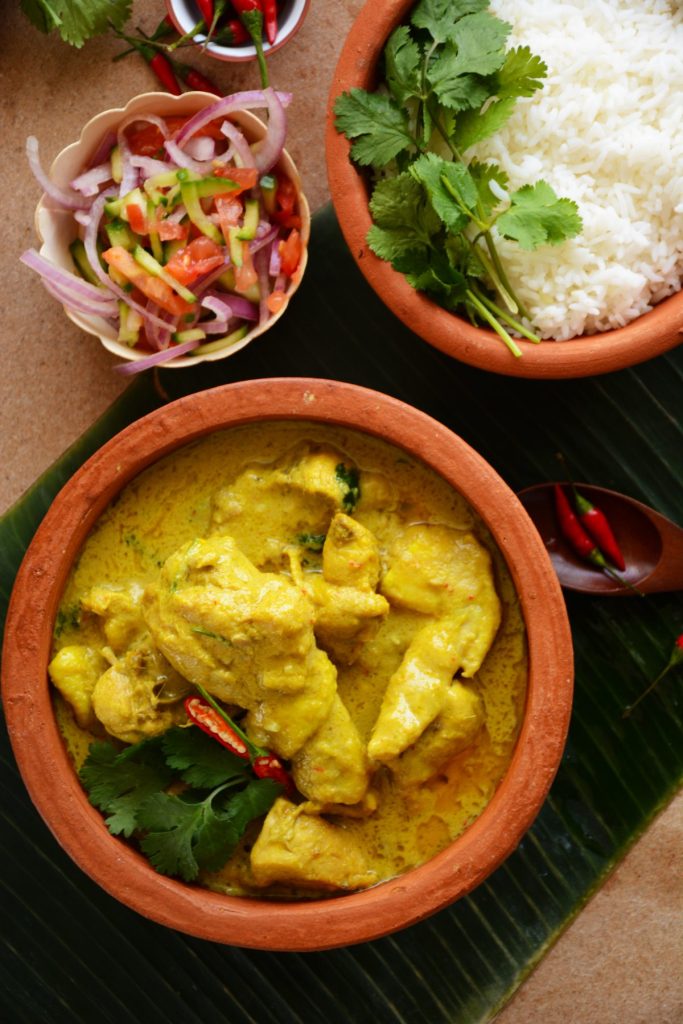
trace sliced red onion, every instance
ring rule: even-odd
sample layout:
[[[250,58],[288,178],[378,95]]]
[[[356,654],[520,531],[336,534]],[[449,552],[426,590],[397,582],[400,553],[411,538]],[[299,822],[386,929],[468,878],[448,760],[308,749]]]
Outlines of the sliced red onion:
[[[279,248],[279,240],[275,239],[272,243],[270,252],[269,263],[269,273],[271,277],[277,278],[281,271],[281,258]]]
[[[266,173],[276,164],[283,150],[286,136],[287,122],[284,105],[280,98],[281,94],[269,87],[263,90],[267,102],[268,110],[268,129],[266,135],[259,145],[255,157],[255,163],[261,173]]]
[[[70,183],[70,187],[85,196],[95,196],[99,191],[99,186],[107,182],[112,180],[112,170],[110,161],[106,161],[98,166],[94,167],[75,178]]]
[[[203,136],[190,139],[185,148],[185,152],[194,159],[200,162],[204,162],[211,161],[214,157],[216,149],[215,140],[207,136]]]
[[[258,317],[258,310],[255,304],[243,297],[230,293],[227,299],[233,314],[237,318],[253,322],[257,321]]]
[[[54,284],[43,278],[41,282],[48,292],[70,311],[110,320],[116,319],[118,313],[117,305],[100,306],[75,297],[72,293]]]
[[[205,173],[206,169],[205,165],[198,162],[184,152],[176,141],[167,139],[163,144],[169,156],[177,166],[191,170],[201,174]]]
[[[164,311],[156,304],[150,300],[147,304],[146,309],[149,316],[154,318],[153,321],[147,323],[145,329],[145,334],[150,346],[156,350],[164,350],[168,348],[170,344],[172,330],[175,329],[176,320],[171,315]],[[164,323],[164,328],[160,327],[158,323]]]
[[[231,147],[237,155],[240,165],[246,167],[251,167],[255,166],[255,159],[249,144],[243,134],[237,126],[226,120],[221,126],[221,132],[231,141]]]
[[[201,306],[214,313],[217,317],[227,321],[233,314],[232,304],[228,304],[223,298],[219,298],[215,291],[202,298],[201,302]]]
[[[81,225],[85,227],[89,224],[90,220],[90,216],[89,212],[82,210],[77,210],[73,212],[74,219]]]
[[[117,286],[103,269],[100,263],[97,248],[97,238],[105,202],[113,194],[113,190],[107,190],[95,199],[91,211],[91,222],[86,228],[83,241],[87,256],[94,273],[110,292],[123,301],[131,308],[137,311],[144,319],[146,323],[155,324],[165,330],[168,326],[166,322],[148,312],[146,308],[132,299],[130,295]]]
[[[74,296],[93,303],[105,305],[109,303],[113,304],[114,300],[107,291],[84,280],[75,274],[56,266],[34,249],[29,249],[21,255],[20,261],[35,271],[47,281],[69,292]]]
[[[285,287],[287,279],[286,275],[282,274],[279,274],[276,279],[274,284],[273,291],[285,291]]]
[[[112,149],[116,143],[116,133],[110,130],[104,135],[90,161],[89,167],[95,167],[104,162],[110,155]]]
[[[199,340],[193,340],[172,347],[165,350],[156,352],[137,361],[119,364],[114,367],[115,371],[125,375],[132,375],[143,371],[151,367],[170,361],[191,351],[199,345]]]
[[[90,207],[92,200],[75,192],[66,190],[54,184],[43,169],[40,161],[38,140],[31,135],[26,142],[26,153],[31,170],[45,192],[59,207],[70,210],[86,209]]]
[[[228,332],[229,321],[216,319],[211,321],[201,321],[201,327],[207,335],[212,334],[224,334]]]
[[[215,103],[201,110],[185,123],[175,137],[175,142],[181,146],[207,124],[214,120],[224,117],[235,111],[254,109],[262,109],[269,106],[269,100],[265,93],[269,90],[254,90],[240,92],[221,98]],[[278,92],[277,96],[282,107],[287,107],[291,101],[292,93]]]
[[[268,232],[259,238],[255,238],[252,242],[249,243],[249,249],[251,254],[254,255],[259,252],[265,247],[270,245],[274,240],[277,237],[279,229],[276,227],[271,227]]]
[[[269,318],[270,314],[267,303],[268,298],[270,294],[270,281],[268,271],[269,254],[263,249],[254,256],[254,266],[257,273],[260,293],[259,308],[259,324],[263,323]]]
[[[142,172],[145,178],[152,177],[158,174],[168,172],[174,170],[173,164],[145,156],[131,155],[130,162],[132,166]]]

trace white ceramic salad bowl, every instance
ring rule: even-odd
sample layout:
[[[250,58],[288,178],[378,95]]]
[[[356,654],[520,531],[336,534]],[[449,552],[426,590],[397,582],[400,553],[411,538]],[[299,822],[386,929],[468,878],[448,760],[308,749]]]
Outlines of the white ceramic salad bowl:
[[[189,117],[219,102],[214,95],[202,92],[189,92],[179,96],[156,92],[137,95],[124,107],[105,111],[92,118],[84,127],[79,140],[63,149],[54,160],[49,172],[50,181],[59,188],[66,190],[75,177],[103,159],[102,153],[116,136],[117,127],[135,117],[152,114],[161,117]],[[184,368],[206,361],[215,361],[234,354],[274,325],[285,311],[303,276],[307,260],[307,247],[310,230],[310,213],[297,169],[288,152],[283,149],[273,169],[292,181],[296,192],[296,209],[301,221],[300,231],[302,251],[298,267],[287,283],[283,302],[278,310],[265,316],[262,312],[244,336],[231,345],[201,354],[179,354],[161,365],[170,368]],[[41,242],[40,255],[56,267],[74,274],[74,261],[68,246],[84,232],[72,211],[61,208],[44,192],[35,212],[35,226]],[[151,363],[149,350],[131,347],[118,339],[118,326],[110,320],[63,305],[66,315],[81,329],[99,338],[105,348],[127,363],[116,366],[124,373],[136,372]],[[226,115],[242,132],[251,146],[266,138],[268,130],[265,124],[247,109],[238,109]]]

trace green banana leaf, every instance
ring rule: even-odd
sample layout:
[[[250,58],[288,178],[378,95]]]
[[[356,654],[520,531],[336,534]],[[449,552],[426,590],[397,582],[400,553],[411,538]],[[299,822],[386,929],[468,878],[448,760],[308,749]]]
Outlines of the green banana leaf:
[[[477,1024],[491,1019],[679,786],[683,763],[681,670],[677,670],[625,720],[622,711],[666,662],[675,636],[683,630],[683,604],[679,593],[646,598],[600,599],[570,594],[568,604],[576,652],[576,699],[567,748],[557,779],[539,817],[514,854],[474,893],[420,924],[386,939],[334,951],[310,954],[276,954],[225,947],[184,936],[143,919],[99,890],[62,852],[34,810],[20,780],[4,733],[1,752],[2,894],[6,922],[0,939],[0,995],[8,1022],[61,1024],[81,1021],[204,1024],[295,1024],[322,1019],[332,1024],[394,1021],[415,1024]],[[562,451],[579,479],[623,491],[654,506],[674,520],[683,521],[683,348],[631,370],[588,380],[545,382],[498,377],[461,365],[423,343],[400,324],[369,290],[348,253],[329,207],[315,216],[309,270],[287,315],[269,334],[230,359],[193,370],[160,373],[160,391],[151,375],[139,379],[98,423],[54,465],[0,522],[0,608],[3,618],[13,579],[26,546],[56,491],[82,461],[118,429],[171,397],[234,380],[263,376],[306,375],[342,379],[385,391],[420,408],[445,423],[480,452],[514,489],[558,476],[556,453]]]

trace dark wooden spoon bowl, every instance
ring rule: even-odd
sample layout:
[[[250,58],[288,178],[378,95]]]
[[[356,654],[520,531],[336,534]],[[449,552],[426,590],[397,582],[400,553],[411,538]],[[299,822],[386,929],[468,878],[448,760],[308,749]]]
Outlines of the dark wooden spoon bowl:
[[[576,488],[606,514],[622,550],[626,565],[625,572],[616,574],[625,581],[625,586],[577,556],[560,533],[555,510],[553,490],[555,483],[546,483],[526,488],[517,494],[543,539],[562,587],[582,592],[610,596],[634,595],[633,587],[643,594],[683,589],[683,529],[643,503],[614,491],[581,483]],[[569,489],[571,485],[565,481],[562,486]]]

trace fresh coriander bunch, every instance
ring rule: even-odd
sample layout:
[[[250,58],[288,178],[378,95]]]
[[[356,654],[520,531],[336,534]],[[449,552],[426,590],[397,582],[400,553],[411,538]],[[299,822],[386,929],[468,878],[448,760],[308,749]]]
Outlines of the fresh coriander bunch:
[[[358,165],[373,169],[373,190],[369,206],[373,221],[367,240],[374,253],[405,275],[410,284],[452,312],[465,313],[474,324],[489,324],[516,357],[522,353],[507,328],[534,342],[541,341],[531,329],[531,318],[513,290],[497,250],[493,230],[528,251],[545,244],[556,245],[577,235],[583,226],[575,202],[558,196],[547,182],[540,180],[509,193],[507,174],[497,165],[466,158],[472,146],[496,133],[509,118],[519,97],[531,97],[542,85],[548,67],[525,46],[505,49],[511,26],[488,12],[489,0],[421,0],[414,7],[409,24],[400,26],[390,36],[383,54],[383,84],[373,93],[357,88],[343,94],[335,101],[336,128],[352,141],[351,156]]]
[[[107,32],[111,26],[121,29],[130,15],[132,0],[20,0],[21,9],[35,27],[47,34],[56,28],[64,41],[78,48],[93,36]]]

